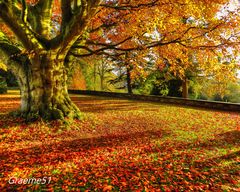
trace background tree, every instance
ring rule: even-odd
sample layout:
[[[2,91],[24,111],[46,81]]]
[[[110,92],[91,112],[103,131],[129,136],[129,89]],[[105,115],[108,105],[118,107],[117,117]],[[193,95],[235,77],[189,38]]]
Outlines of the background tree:
[[[145,52],[138,51],[134,50],[135,51],[128,51],[117,54],[111,57],[111,59],[113,62],[113,66],[115,66],[115,72],[117,73],[117,77],[113,78],[114,79],[109,80],[110,83],[118,86],[118,89],[126,89],[129,94],[133,94],[133,89],[138,87],[137,86],[139,80],[140,81],[144,76],[144,69],[147,63],[146,58]]]
[[[4,75],[1,75],[1,72],[0,74],[0,95],[2,93],[6,93],[7,92],[7,88],[6,79],[2,76]],[[0,60],[0,72],[2,71],[2,72],[6,72],[7,70],[7,69],[6,65],[2,62]]]
[[[103,54],[111,56],[117,52],[117,55],[125,54],[126,51],[131,52],[135,50],[139,50],[147,52],[154,52],[156,65],[158,65],[160,70],[166,65],[165,60],[167,60],[169,65],[169,71],[183,82],[187,82],[186,75],[189,69],[193,68],[194,63],[198,62],[198,70],[206,76],[210,73],[216,73],[215,66],[231,71],[234,64],[236,71],[239,63],[233,60],[230,65],[226,67],[222,62],[219,62],[219,58],[223,59],[228,57],[230,51],[235,59],[239,53],[239,24],[239,2],[234,0],[230,1],[205,1],[198,2],[185,0],[172,3],[172,1],[165,1],[111,1],[112,3],[104,7],[100,10],[101,16],[100,20],[93,20],[91,33],[86,42],[86,46],[77,46],[86,51],[84,55],[95,54]],[[236,78],[236,73],[229,73]],[[218,77],[225,78],[221,73]],[[187,96],[186,89],[185,87],[185,97]],[[186,83],[181,86],[186,87]]]
[[[114,76],[113,71],[113,69],[111,65],[112,64],[111,60],[105,57],[106,56],[100,57],[98,55],[97,59],[98,57],[97,61],[93,63],[94,67],[93,73],[94,77],[94,84],[96,88],[97,82],[97,77],[99,78],[100,82],[100,90],[103,91],[108,91],[110,90],[108,84],[108,80]]]

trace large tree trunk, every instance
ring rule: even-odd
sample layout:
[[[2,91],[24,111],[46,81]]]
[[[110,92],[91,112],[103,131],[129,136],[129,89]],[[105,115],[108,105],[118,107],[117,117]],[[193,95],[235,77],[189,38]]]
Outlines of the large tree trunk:
[[[29,119],[35,119],[39,117],[39,116],[45,119],[64,119],[65,117],[72,118],[80,118],[80,111],[71,100],[69,97],[67,87],[67,77],[66,70],[64,66],[64,59],[61,59],[61,56],[50,53],[43,55],[36,55],[32,58],[31,62],[32,64],[25,69],[25,74],[20,75],[19,80],[20,80],[21,98],[21,114],[25,117]]]

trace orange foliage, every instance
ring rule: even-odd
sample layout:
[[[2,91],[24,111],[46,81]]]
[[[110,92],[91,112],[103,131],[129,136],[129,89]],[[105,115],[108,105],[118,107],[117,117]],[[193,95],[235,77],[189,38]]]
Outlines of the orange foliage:
[[[70,82],[69,89],[84,90],[86,89],[86,83],[84,77],[84,76],[81,71],[81,69],[79,65],[76,65],[76,67],[74,69],[73,75]]]
[[[115,47],[115,51],[119,51],[135,49],[145,52],[145,55],[150,52],[147,48],[151,48],[151,52],[155,54],[157,64],[161,69],[167,63],[163,62],[167,60],[170,65],[169,70],[176,76],[183,78],[187,70],[194,68],[193,57],[198,64],[197,68],[207,75],[210,73],[217,73],[213,66],[211,71],[204,71],[210,62],[211,66],[223,64],[218,59],[226,60],[227,57],[232,65],[227,69],[231,72],[233,64],[236,70],[239,68],[236,62],[236,58],[239,54],[240,46],[239,24],[240,20],[239,11],[240,5],[238,1],[217,0],[212,1],[204,0],[199,1],[189,0],[182,0],[174,2],[168,0],[160,1],[142,0],[140,1],[117,1],[118,3],[114,8],[114,3],[109,2],[109,6],[102,8],[101,10],[92,21],[91,29],[96,29],[100,26],[107,26],[96,30],[90,34],[90,39],[99,43],[108,43],[112,45],[116,44],[130,37],[130,39]],[[135,63],[137,69],[140,62]],[[202,55],[211,55],[209,58]],[[98,48],[93,46],[94,50]],[[235,74],[231,73],[229,77]]]

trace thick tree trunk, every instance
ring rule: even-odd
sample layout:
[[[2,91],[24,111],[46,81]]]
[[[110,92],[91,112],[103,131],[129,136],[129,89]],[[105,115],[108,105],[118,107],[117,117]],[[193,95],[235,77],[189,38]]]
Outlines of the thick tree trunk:
[[[55,56],[51,54],[46,54],[48,55],[40,56],[36,55],[31,61],[32,65],[28,66],[25,71],[25,74],[20,76],[21,102],[21,114],[28,119],[35,119],[39,117],[50,120],[55,119],[64,119],[65,117],[72,118],[80,118],[80,111],[71,100],[69,97],[67,87],[67,76],[63,60],[59,59],[60,57]]]

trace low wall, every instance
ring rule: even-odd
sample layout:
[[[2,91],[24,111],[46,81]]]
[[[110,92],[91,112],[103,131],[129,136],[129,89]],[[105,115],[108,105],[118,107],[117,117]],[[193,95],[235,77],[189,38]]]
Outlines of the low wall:
[[[74,94],[88,95],[99,96],[109,97],[120,98],[136,100],[149,101],[164,103],[171,104],[173,104],[196,107],[214,109],[218,110],[233,111],[239,111],[240,113],[240,104],[236,104],[223,102],[207,101],[203,100],[195,100],[182,98],[170,97],[155,96],[149,95],[142,95],[122,93],[108,92],[97,91],[81,90],[68,90],[69,94]]]

